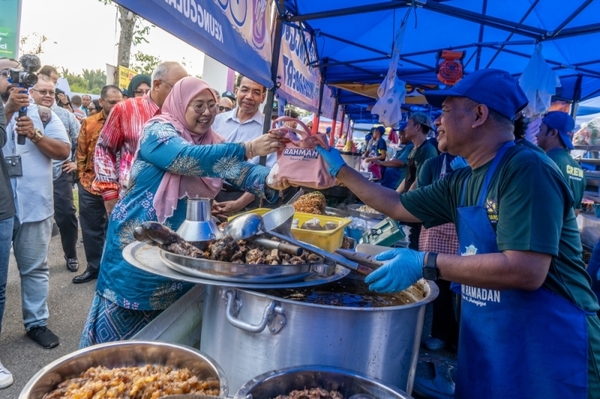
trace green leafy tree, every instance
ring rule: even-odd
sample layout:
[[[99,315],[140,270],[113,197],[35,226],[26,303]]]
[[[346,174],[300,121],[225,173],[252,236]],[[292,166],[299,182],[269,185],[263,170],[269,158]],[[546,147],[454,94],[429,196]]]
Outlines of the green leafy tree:
[[[101,90],[105,83],[106,79],[105,73],[99,69],[91,71],[84,69],[84,74],[76,74],[63,67],[62,69],[61,76],[68,80],[71,91],[79,93],[100,94]]]
[[[67,79],[71,91],[76,92],[88,92],[88,83],[86,79],[82,76],[71,72],[66,68],[62,67],[61,76]]]
[[[129,68],[131,59],[131,49],[132,45],[137,45],[143,43],[148,43],[146,36],[150,33],[150,28],[154,25],[149,24],[136,14],[110,0],[98,0],[106,4],[110,4],[115,6],[118,11],[118,20],[121,28],[118,46],[118,64]]]
[[[138,73],[151,75],[154,69],[161,63],[161,59],[158,57],[140,52],[139,50],[134,56],[135,61],[133,64],[132,69],[138,71]]]
[[[106,81],[106,72],[100,69],[93,70],[83,69],[82,77],[88,82],[87,91],[88,93],[97,94],[100,92],[101,88],[105,85]]]
[[[44,52],[43,47],[44,43],[49,40],[47,36],[39,33],[35,31],[34,33],[23,36],[20,39],[20,55],[30,54],[39,55]]]

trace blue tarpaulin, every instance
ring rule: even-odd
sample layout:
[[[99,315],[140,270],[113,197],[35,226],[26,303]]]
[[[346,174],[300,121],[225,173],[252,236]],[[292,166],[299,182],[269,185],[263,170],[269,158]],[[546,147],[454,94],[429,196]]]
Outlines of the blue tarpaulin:
[[[521,74],[534,51],[536,43],[543,43],[543,57],[560,76],[562,87],[558,89],[557,98],[574,101],[600,96],[600,52],[597,47],[600,42],[600,2],[589,0],[454,0],[447,1],[346,0],[287,0],[288,20],[304,22],[306,26],[316,37],[319,61],[314,65],[320,67],[326,83],[352,82],[377,83],[382,81],[388,68],[395,34],[404,15],[410,7],[416,6],[407,26],[398,69],[400,79],[418,86],[442,84],[436,77],[437,55],[442,50],[449,49],[466,52],[463,60],[465,73],[489,67],[507,70],[516,76]],[[363,99],[363,104],[372,104],[375,100]],[[357,98],[344,99],[340,100],[355,103]]]
[[[586,0],[355,0],[285,0],[285,12],[274,15],[285,23],[301,23],[304,30],[315,36],[317,58],[310,64],[319,69],[326,84],[346,82],[381,83],[388,69],[395,35],[406,12],[413,7],[406,30],[397,71],[400,79],[418,87],[441,85],[437,77],[438,53],[443,50],[465,51],[463,61],[465,73],[488,67],[503,69],[517,76],[522,73],[537,43],[543,43],[543,57],[559,75],[562,87],[557,89],[556,99],[578,101],[600,96],[600,18],[600,1]],[[227,20],[216,12],[229,7],[233,16],[241,10],[252,11],[262,0],[208,0],[203,2],[191,0],[116,0],[117,2],[232,68],[269,87],[273,85],[270,74],[270,61],[253,52],[253,45],[239,33],[235,23],[227,27]],[[222,31],[223,40],[215,40],[215,36],[184,13],[191,5],[208,10]],[[368,118],[367,106],[374,104],[374,99],[334,89],[340,104],[354,104],[345,108],[351,114],[358,113]]]

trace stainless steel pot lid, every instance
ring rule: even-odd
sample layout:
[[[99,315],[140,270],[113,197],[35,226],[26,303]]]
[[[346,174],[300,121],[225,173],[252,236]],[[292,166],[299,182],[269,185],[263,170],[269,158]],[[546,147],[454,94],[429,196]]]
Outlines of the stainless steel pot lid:
[[[123,250],[124,259],[133,266],[150,273],[177,280],[190,282],[200,284],[231,287],[236,288],[258,289],[279,288],[290,288],[314,286],[338,280],[348,275],[349,270],[340,266],[336,266],[332,274],[328,276],[323,276],[313,273],[301,280],[288,282],[267,283],[245,282],[237,282],[218,280],[196,277],[184,274],[170,268],[164,263],[160,256],[160,248],[144,243],[136,241],[126,246]]]

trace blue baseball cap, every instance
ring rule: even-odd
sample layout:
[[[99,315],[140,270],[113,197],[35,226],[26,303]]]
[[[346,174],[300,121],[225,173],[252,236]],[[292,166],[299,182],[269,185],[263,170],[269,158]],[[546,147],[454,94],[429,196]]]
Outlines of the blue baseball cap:
[[[441,108],[443,102],[448,96],[457,97],[466,97],[481,104],[483,104],[513,121],[516,114],[524,108],[528,103],[528,99],[515,78],[506,71],[488,68],[475,71],[466,76],[453,86],[445,90],[427,91],[424,94],[429,104]]]
[[[376,128],[374,129],[379,131],[381,135],[384,135],[386,131],[385,127],[383,126],[376,126],[378,127],[374,127]]]
[[[407,123],[408,122],[400,122],[397,128],[395,129],[398,131],[404,131],[406,129]]]
[[[551,111],[546,114],[542,121],[550,129],[556,129],[559,133],[560,138],[563,143],[568,149],[574,149],[571,138],[569,134],[575,128],[575,123],[572,117],[568,114],[564,112],[556,111]]]

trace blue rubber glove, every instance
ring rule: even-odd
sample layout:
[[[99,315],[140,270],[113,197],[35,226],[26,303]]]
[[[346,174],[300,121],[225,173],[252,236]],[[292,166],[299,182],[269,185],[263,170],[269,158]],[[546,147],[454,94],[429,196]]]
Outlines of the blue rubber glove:
[[[374,271],[365,278],[365,283],[370,284],[369,289],[376,292],[385,293],[393,293],[401,291],[409,287],[423,277],[422,272],[426,252],[421,252],[403,248],[398,248],[378,254],[375,259],[379,261],[389,261]]]
[[[451,162],[450,165],[453,171],[454,170],[455,170],[463,168],[469,166],[467,162],[464,158],[460,156],[456,156]]]
[[[315,148],[319,155],[324,159],[328,166],[328,170],[330,174],[334,177],[336,177],[342,167],[346,164],[338,150],[332,147],[328,150],[326,150],[318,144]]]

